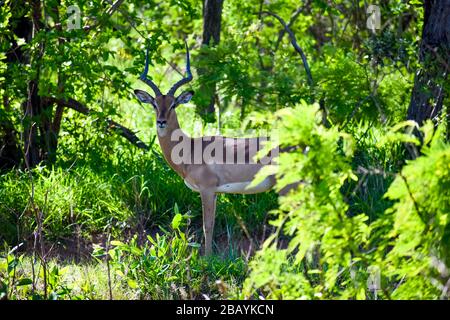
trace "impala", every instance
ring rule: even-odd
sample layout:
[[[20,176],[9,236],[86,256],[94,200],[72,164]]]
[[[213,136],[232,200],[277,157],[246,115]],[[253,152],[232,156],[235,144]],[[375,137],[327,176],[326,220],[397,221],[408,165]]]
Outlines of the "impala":
[[[147,77],[149,61],[147,50],[144,70],[139,79],[151,87],[155,95],[154,97],[142,90],[133,90],[139,101],[152,105],[156,113],[157,136],[165,159],[171,168],[184,179],[185,184],[194,191],[200,193],[202,204],[204,240],[204,251],[205,255],[211,254],[216,205],[216,198],[218,193],[228,193],[247,194],[264,192],[272,188],[275,183],[275,178],[271,175],[255,186],[249,186],[259,170],[277,156],[275,148],[264,158],[255,162],[253,158],[262,147],[262,142],[267,138],[228,138],[220,136],[208,136],[197,138],[192,138],[186,135],[180,128],[176,113],[176,109],[179,105],[188,103],[195,92],[186,90],[177,96],[175,94],[180,87],[193,79],[190,68],[190,61],[189,50],[186,43],[186,77],[175,83],[165,95],[161,93],[160,89]]]

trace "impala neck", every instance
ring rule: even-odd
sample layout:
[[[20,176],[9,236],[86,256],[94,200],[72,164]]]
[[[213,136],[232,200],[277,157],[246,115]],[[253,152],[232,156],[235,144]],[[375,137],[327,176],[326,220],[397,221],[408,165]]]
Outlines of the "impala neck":
[[[177,135],[176,136],[185,141],[192,140],[189,136],[184,133],[180,127],[176,114],[174,114],[171,118],[166,128],[166,131],[163,135],[158,129],[157,133],[159,142],[164,156],[169,165],[180,175],[184,178],[186,174],[185,173],[185,164],[177,164],[173,163],[171,155],[172,155],[172,151],[174,147],[178,144],[180,140],[176,140],[172,138],[172,136],[176,130]]]

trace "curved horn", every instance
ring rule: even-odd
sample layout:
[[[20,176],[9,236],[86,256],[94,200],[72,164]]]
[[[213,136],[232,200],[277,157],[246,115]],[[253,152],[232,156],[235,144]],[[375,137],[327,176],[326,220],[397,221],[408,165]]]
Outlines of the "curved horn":
[[[147,46],[146,53],[146,58],[144,70],[142,74],[140,75],[139,79],[143,81],[145,83],[152,88],[156,96],[161,96],[162,94],[158,87],[149,79],[147,77],[149,61],[149,51]]]
[[[193,78],[190,68],[190,60],[189,49],[186,41],[185,40],[186,54],[186,72],[187,76],[179,81],[173,85],[167,94],[168,95],[172,95],[173,97],[175,93],[178,88],[187,83],[190,82]]]

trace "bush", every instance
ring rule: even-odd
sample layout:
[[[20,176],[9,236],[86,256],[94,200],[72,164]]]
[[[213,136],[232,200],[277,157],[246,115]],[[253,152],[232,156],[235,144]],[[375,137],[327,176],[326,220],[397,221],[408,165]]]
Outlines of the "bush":
[[[432,123],[428,122],[422,129],[423,139],[422,156],[404,166],[391,185],[385,196],[395,202],[392,207],[386,210],[384,220],[376,223],[386,229],[386,243],[379,248],[377,260],[381,267],[382,273],[396,287],[391,287],[392,291],[390,297],[396,299],[432,299],[448,297],[449,293],[450,239],[450,146],[443,142],[443,127],[435,132]]]
[[[137,237],[133,237],[128,243],[117,241],[111,241],[111,249],[96,245],[94,251],[93,256],[99,259],[105,257],[109,260],[114,276],[118,276],[130,288],[138,291],[141,299],[186,299],[205,298],[201,294],[206,294],[213,299],[233,294],[235,282],[242,282],[245,271],[245,264],[241,258],[233,259],[223,259],[216,257],[209,259],[200,256],[199,251],[200,244],[196,243],[189,233],[188,225],[184,227],[190,218],[187,214],[181,215],[175,205],[175,215],[171,224],[172,232],[163,231],[152,236],[148,235],[143,244],[139,245]]]
[[[42,220],[44,233],[49,240],[58,240],[76,234],[78,226],[85,236],[101,232],[110,224],[124,223],[130,217],[131,212],[119,197],[113,192],[114,186],[113,179],[106,180],[102,177],[89,170],[78,168],[67,170],[61,168],[49,170],[42,168],[36,168],[30,174],[21,171],[11,172],[0,177],[0,213],[1,229],[0,234],[3,240],[12,243],[26,239],[35,228],[38,213],[42,213]]]
[[[321,115],[317,104],[311,106],[304,103],[294,108],[280,110],[275,116],[279,118],[279,138],[281,147],[295,146],[295,151],[281,154],[279,158],[278,179],[276,188],[280,190],[293,183],[300,181],[299,187],[280,199],[279,209],[274,211],[275,217],[272,223],[290,239],[287,247],[283,246],[276,234],[267,240],[264,247],[250,264],[251,273],[246,282],[245,291],[248,296],[258,288],[266,298],[311,298],[320,297],[325,298],[342,297],[353,298],[361,293],[361,288],[353,284],[352,269],[365,264],[361,249],[367,245],[370,229],[366,222],[368,217],[363,214],[352,217],[346,215],[348,207],[340,191],[344,183],[349,179],[356,179],[351,169],[349,161],[352,153],[352,139],[335,128],[328,129],[321,125]]]
[[[356,178],[349,164],[352,153],[352,140],[334,128],[329,129],[322,126],[318,106],[303,104],[294,108],[281,110],[274,116],[279,118],[281,146],[296,146],[295,151],[280,155],[278,172],[273,168],[267,169],[260,178],[275,172],[278,178],[276,188],[280,190],[293,182],[300,181],[299,186],[279,199],[279,209],[273,211],[274,219],[271,223],[276,226],[278,231],[268,239],[250,263],[250,273],[245,282],[243,293],[245,297],[259,297],[281,299],[364,299],[368,298],[423,299],[443,298],[448,296],[450,228],[449,217],[450,196],[449,192],[450,174],[449,158],[450,146],[443,142],[442,127],[436,133],[431,122],[420,129],[423,140],[421,144],[423,155],[407,164],[396,176],[385,195],[392,205],[377,215],[374,222],[363,212],[356,214],[351,212],[342,191],[348,189],[347,183]],[[384,149],[393,148],[401,142],[420,144],[415,135],[402,133],[403,128],[412,124],[408,122],[396,126],[383,137]]]

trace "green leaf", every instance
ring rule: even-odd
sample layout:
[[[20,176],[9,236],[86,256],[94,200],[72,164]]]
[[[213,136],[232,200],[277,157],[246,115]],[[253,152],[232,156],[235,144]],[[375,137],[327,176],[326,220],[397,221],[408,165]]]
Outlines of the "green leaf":
[[[124,246],[125,244],[123,242],[115,240],[114,240],[110,242],[111,245],[116,246]]]
[[[172,222],[171,224],[173,229],[179,229],[181,223],[183,219],[183,216],[179,213],[177,213],[172,220]]]
[[[33,283],[31,279],[27,278],[23,278],[21,279],[17,282],[17,286],[21,286],[30,285]]]
[[[127,279],[127,283],[130,288],[135,289],[139,286],[138,285],[136,281],[132,279]]]

